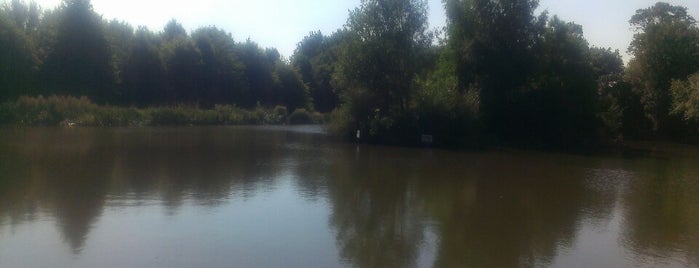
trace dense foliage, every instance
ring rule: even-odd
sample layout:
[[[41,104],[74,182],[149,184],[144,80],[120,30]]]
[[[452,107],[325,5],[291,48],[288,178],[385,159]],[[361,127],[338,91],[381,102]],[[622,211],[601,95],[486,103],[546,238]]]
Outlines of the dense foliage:
[[[276,106],[272,108],[257,106],[253,108],[245,109],[232,105],[216,105],[208,109],[186,105],[164,106],[154,106],[146,108],[142,108],[102,105],[98,105],[85,97],[78,98],[52,95],[48,97],[20,97],[16,102],[7,102],[0,104],[0,124],[6,124],[10,123],[25,126],[133,126],[156,125],[246,125],[269,124],[315,124],[322,123],[323,119],[321,114],[303,109],[297,109],[289,115],[287,108],[283,106]]]
[[[689,77],[686,81],[680,80],[673,80],[671,88],[671,92],[673,99],[673,114],[678,114],[683,116],[685,120],[699,120],[699,71]]]
[[[55,10],[43,10],[34,3],[13,0],[2,5],[0,16],[0,101],[13,108],[19,96],[58,95],[85,96],[106,107],[150,107],[155,106],[216,108],[231,107],[254,108],[284,106],[293,122],[307,122],[314,112],[332,113],[330,128],[344,137],[370,142],[397,144],[418,144],[426,140],[438,146],[459,147],[499,145],[539,148],[575,149],[627,139],[663,138],[682,141],[695,140],[699,132],[699,91],[697,79],[699,68],[699,27],[684,7],[660,3],[637,11],[629,21],[636,33],[628,51],[634,56],[625,66],[618,51],[590,46],[584,37],[582,27],[544,12],[536,15],[538,0],[443,0],[448,22],[444,32],[427,27],[427,2],[423,0],[362,0],[360,6],[351,11],[344,27],[329,35],[313,31],[301,41],[288,61],[275,48],[262,48],[251,40],[235,41],[231,34],[214,26],[202,27],[189,33],[174,19],[159,32],[118,21],[106,21],[93,11],[89,0],[66,0]]]
[[[686,121],[683,122],[681,116],[671,113],[672,101],[670,89],[673,80],[685,80],[690,75],[699,71],[699,29],[694,18],[688,15],[686,7],[673,6],[666,3],[658,3],[651,7],[638,10],[630,21],[636,32],[633,40],[629,47],[629,51],[634,55],[627,68],[627,79],[641,98],[645,114],[652,124],[652,128],[655,134],[663,138],[680,138],[687,135],[687,131],[694,127],[686,125]]]
[[[3,71],[0,75],[0,101],[11,101],[23,95],[63,95],[86,96],[100,104],[109,104],[143,106],[184,104],[212,107],[216,104],[234,104],[240,107],[253,108],[258,104],[268,107],[282,105],[293,111],[297,108],[312,109],[311,99],[306,85],[298,71],[280,56],[276,49],[263,49],[252,41],[236,42],[229,33],[212,26],[196,29],[190,35],[176,19],[171,21],[158,33],[141,26],[135,30],[129,24],[118,21],[106,21],[93,11],[90,0],[64,0],[60,6],[53,10],[43,11],[34,3],[27,4],[19,0],[13,0],[4,4],[0,13],[0,67]]]

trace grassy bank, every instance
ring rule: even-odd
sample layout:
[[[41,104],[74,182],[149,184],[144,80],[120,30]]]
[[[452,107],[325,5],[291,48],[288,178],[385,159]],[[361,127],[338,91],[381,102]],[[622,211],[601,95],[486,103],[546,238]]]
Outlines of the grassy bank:
[[[194,106],[183,105],[141,108],[97,105],[85,97],[59,96],[20,97],[16,102],[8,102],[0,104],[0,124],[9,125],[40,126],[136,126],[159,125],[243,125],[266,124],[303,124],[322,123],[324,117],[316,112],[311,112],[304,109],[298,109],[290,113],[284,105],[271,108],[259,106],[252,109],[245,109],[231,105],[216,105],[210,109],[204,109]]]

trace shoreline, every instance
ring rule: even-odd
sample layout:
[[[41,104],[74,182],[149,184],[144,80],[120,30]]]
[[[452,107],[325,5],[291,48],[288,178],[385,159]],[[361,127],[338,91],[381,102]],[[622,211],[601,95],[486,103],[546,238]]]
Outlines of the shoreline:
[[[215,105],[209,108],[201,108],[196,105],[180,105],[145,107],[141,108],[120,106],[102,105],[95,104],[86,97],[60,96],[20,97],[16,102],[7,102],[0,104],[0,125],[21,126],[63,126],[68,127],[81,126],[86,127],[157,126],[251,125],[316,124],[324,122],[326,116],[317,112],[303,108],[296,108],[291,112],[284,106],[265,107],[258,105],[253,108],[244,108],[228,104]]]

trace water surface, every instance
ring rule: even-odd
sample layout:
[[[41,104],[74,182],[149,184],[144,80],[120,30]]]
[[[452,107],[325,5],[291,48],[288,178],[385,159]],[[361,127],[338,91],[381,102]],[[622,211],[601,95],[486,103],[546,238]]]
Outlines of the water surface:
[[[319,127],[293,127],[74,128],[0,128],[0,267],[414,267],[525,267],[534,266],[573,267],[699,267],[699,150],[695,147],[672,145],[642,145],[648,150],[628,156],[585,156],[528,152],[456,152],[439,150],[360,145],[338,142],[325,135]]]

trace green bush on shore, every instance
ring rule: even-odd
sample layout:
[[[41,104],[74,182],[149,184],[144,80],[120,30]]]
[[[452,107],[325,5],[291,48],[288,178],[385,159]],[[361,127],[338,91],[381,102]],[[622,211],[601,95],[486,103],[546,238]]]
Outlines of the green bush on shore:
[[[306,123],[322,123],[322,115],[302,109],[298,109],[289,115],[285,106],[278,106],[271,108],[262,107],[259,103],[254,109],[245,109],[232,105],[216,105],[211,109],[203,109],[193,106],[180,105],[144,108],[108,106],[101,106],[94,103],[85,97],[61,96],[20,97],[16,102],[0,103],[0,124],[10,124],[30,126],[133,126],[150,125],[228,125],[263,124]]]
[[[302,108],[294,110],[288,117],[288,124],[315,124],[319,123],[324,122],[324,116],[317,112],[312,112]]]
[[[7,115],[1,123],[34,126],[43,126],[62,125],[71,126],[75,125],[92,126],[120,126],[140,124],[146,120],[146,116],[143,112],[133,108],[105,106],[101,107],[93,103],[87,97],[55,96],[45,97],[21,97],[14,103],[6,103],[2,105],[2,113]]]

